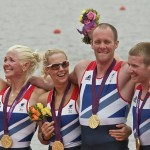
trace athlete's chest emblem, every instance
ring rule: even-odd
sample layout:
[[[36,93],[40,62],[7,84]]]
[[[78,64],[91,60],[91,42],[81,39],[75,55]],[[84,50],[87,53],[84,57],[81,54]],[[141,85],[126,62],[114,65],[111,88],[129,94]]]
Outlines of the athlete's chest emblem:
[[[22,112],[23,112],[23,111],[25,108],[25,103],[21,103],[19,107],[19,111]]]
[[[68,113],[72,113],[73,111],[73,104],[70,104],[68,107]]]
[[[89,75],[84,79],[86,80],[90,80],[91,79],[91,75]]]
[[[135,104],[138,97],[137,96],[133,98],[133,102],[135,102]]]

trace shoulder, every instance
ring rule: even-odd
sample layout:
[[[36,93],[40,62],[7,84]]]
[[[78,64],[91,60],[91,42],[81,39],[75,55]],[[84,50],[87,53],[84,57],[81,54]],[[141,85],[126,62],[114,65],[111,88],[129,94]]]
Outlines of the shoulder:
[[[47,92],[47,91],[44,90],[40,88],[36,87],[35,88],[32,94],[30,99],[30,103],[44,102],[44,104],[46,100],[43,99],[43,101],[40,99],[39,99],[43,94]]]
[[[32,95],[32,99],[39,99],[39,97],[43,94],[47,92],[48,91],[46,91],[43,89],[36,87],[35,87],[33,92]]]
[[[131,101],[134,93],[135,85],[135,84],[131,78],[129,71],[128,72],[129,66],[127,62],[123,62],[120,69],[118,76],[118,87],[121,95],[125,100],[130,101]],[[129,94],[126,94],[127,93]]]
[[[75,69],[71,72],[70,77],[69,77],[72,82],[76,84],[78,83],[78,85],[80,81],[88,65],[91,61],[87,60],[80,60],[82,61],[78,62],[74,68]]]
[[[129,68],[128,62],[127,61],[123,61],[121,67],[122,70],[125,70]]]
[[[77,70],[81,70],[85,71],[85,70],[91,61],[89,60],[81,60],[80,63],[79,61],[77,65],[76,63],[75,69]]]
[[[124,61],[124,63],[123,61],[120,68],[119,75],[120,77],[125,78],[131,79],[130,76],[129,72],[128,71],[129,67],[128,63]]]

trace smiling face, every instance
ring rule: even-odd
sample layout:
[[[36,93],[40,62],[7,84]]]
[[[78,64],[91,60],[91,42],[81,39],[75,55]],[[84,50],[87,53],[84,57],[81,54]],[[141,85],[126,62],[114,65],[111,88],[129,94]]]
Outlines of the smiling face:
[[[23,71],[23,68],[21,64],[19,59],[19,55],[18,55],[13,51],[8,51],[6,54],[5,58],[4,59],[3,67],[5,74],[6,79],[11,79],[18,78],[22,75]]]
[[[62,53],[56,53],[52,54],[52,55],[48,57],[48,64],[49,62],[48,66],[53,66],[51,65],[55,64],[55,69],[51,67],[46,67],[46,71],[48,75],[49,74],[51,77],[55,85],[57,84],[61,85],[59,84],[64,84],[68,82],[69,70],[69,63],[68,65],[64,65],[65,62],[66,64],[67,59],[65,55]],[[58,66],[59,64],[59,67],[56,67],[56,65]]]
[[[150,70],[149,68],[150,66],[145,65],[144,61],[144,57],[142,55],[140,56],[131,56],[129,55],[128,57],[129,71],[130,74],[132,79],[135,83],[139,83],[146,84],[149,82],[150,78]]]
[[[112,61],[112,60],[114,57],[114,52],[115,50],[118,46],[118,41],[116,40],[115,39],[114,35],[110,27],[101,28],[97,27],[94,31],[92,37],[92,48],[94,51],[96,58],[97,61],[103,62],[107,62]]]

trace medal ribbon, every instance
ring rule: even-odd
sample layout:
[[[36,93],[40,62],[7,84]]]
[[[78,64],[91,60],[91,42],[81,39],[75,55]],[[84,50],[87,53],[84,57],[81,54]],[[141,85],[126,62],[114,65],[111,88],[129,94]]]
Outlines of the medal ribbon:
[[[150,95],[150,94],[148,91],[147,94],[145,96],[141,106],[140,108],[140,100],[142,92],[142,90],[141,90],[138,95],[138,97],[136,105],[136,136],[139,137],[139,128],[140,116],[142,109],[144,106],[146,102]]]
[[[55,140],[63,141],[62,140],[62,138],[60,133],[61,127],[61,114],[65,98],[71,86],[71,83],[69,82],[66,88],[60,104],[58,111],[58,115],[56,117],[55,106],[55,91],[56,91],[54,87],[54,89],[52,97],[51,107],[52,113],[52,120],[56,123],[54,124],[55,130]]]
[[[11,88],[9,88],[8,93],[7,91],[6,95],[3,108],[4,120],[4,134],[8,134],[9,133],[8,130],[8,124],[12,115],[12,113],[14,109],[17,104],[17,103],[23,95],[28,87],[29,87],[30,83],[28,82],[24,85],[26,86],[23,86],[19,93],[13,102],[13,103],[10,108],[8,112],[7,111],[8,102],[11,90]]]
[[[107,70],[102,80],[102,82],[100,86],[100,88],[97,95],[96,94],[96,81],[97,67],[95,67],[94,72],[93,70],[92,85],[92,113],[95,114],[98,112],[99,103],[103,89],[106,81],[109,75],[116,63],[116,61],[114,58],[111,64]]]

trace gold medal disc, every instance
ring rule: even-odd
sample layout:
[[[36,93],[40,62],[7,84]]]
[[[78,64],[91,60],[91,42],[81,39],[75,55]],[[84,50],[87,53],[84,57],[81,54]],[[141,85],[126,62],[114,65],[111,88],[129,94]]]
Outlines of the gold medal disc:
[[[136,150],[140,150],[140,141],[138,137],[136,139]]]
[[[52,150],[64,150],[64,146],[63,143],[62,143],[59,141],[55,141],[52,146]]]
[[[89,119],[89,127],[93,129],[95,129],[97,126],[98,128],[98,126],[100,123],[100,121],[97,115],[95,114],[96,115],[92,115]]]
[[[10,136],[6,134],[4,134],[1,139],[1,143],[2,147],[6,148],[10,148],[12,145],[12,140]]]

